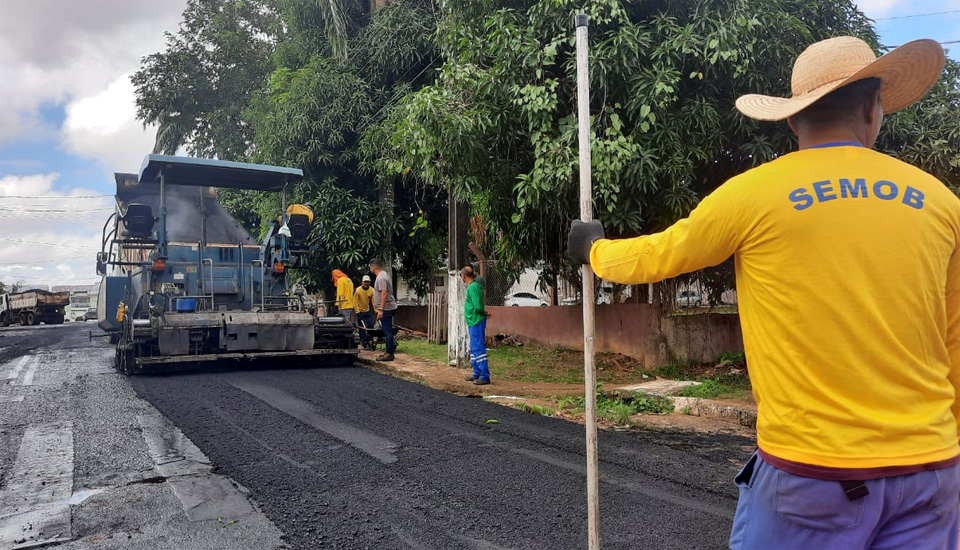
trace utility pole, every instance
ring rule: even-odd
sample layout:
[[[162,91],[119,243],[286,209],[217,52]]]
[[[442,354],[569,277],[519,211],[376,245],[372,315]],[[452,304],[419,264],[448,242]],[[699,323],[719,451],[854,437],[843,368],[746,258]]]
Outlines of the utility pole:
[[[459,269],[466,264],[468,257],[468,212],[466,203],[457,201],[451,188],[448,192],[448,297],[448,363],[453,366],[466,369],[469,365],[469,335],[464,315],[465,287],[459,275]]]

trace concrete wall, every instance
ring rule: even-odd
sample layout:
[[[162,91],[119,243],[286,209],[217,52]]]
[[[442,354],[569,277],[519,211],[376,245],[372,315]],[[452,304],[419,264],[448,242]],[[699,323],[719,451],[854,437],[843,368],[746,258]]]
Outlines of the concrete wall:
[[[641,360],[650,368],[676,361],[711,361],[728,351],[743,351],[739,314],[703,313],[665,316],[658,320],[657,307],[652,304],[613,304],[596,306],[596,351],[621,353]],[[487,328],[487,337],[499,334],[511,335],[525,342],[543,346],[582,349],[583,339],[582,310],[580,306],[522,307],[487,306],[491,316]],[[400,306],[396,315],[396,324],[426,333],[426,306]]]
[[[487,335],[502,334],[513,335],[531,343],[547,346],[555,346],[572,349],[583,349],[583,314],[581,306],[533,307],[500,307],[487,307],[492,316],[487,327]],[[656,335],[657,317],[656,307],[648,304],[617,304],[596,306],[596,350],[601,351],[615,352],[643,359],[656,351],[651,348],[651,335]]]
[[[713,360],[725,351],[743,351],[742,335],[738,315],[709,313],[665,316],[658,320],[657,306],[650,304],[614,304],[596,306],[596,351],[621,353],[642,360],[647,367],[654,367],[674,361]],[[491,307],[487,308],[492,316],[488,324],[487,335],[504,334],[517,336],[523,341],[539,345],[578,349],[583,347],[582,308],[577,306],[541,307]]]
[[[700,314],[666,316],[662,319],[661,328],[670,350],[673,360],[682,362],[693,361],[711,361],[728,351],[743,351],[743,340],[739,314],[698,313]]]

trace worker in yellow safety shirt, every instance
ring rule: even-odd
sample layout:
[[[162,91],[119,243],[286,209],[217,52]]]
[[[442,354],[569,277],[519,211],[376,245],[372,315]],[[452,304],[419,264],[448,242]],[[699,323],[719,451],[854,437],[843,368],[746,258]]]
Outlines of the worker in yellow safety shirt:
[[[351,279],[345,273],[336,269],[332,271],[332,279],[336,289],[336,304],[340,314],[355,325],[354,312],[354,286]]]
[[[376,309],[374,297],[374,290],[371,286],[371,279],[369,275],[363,275],[362,280],[361,287],[357,288],[354,297],[355,312],[357,317],[360,328],[360,338],[362,347],[367,350],[373,350],[373,345],[371,339],[366,329],[373,329],[375,325],[376,315]]]
[[[791,99],[748,94],[736,102],[741,113],[758,120],[786,120],[798,137],[799,149],[724,182],[685,218],[658,234],[608,241],[599,222],[572,224],[567,250],[574,260],[591,264],[598,277],[623,284],[650,283],[715,265],[734,255],[744,344],[758,412],[758,450],[735,479],[741,495],[730,540],[730,548],[957,548],[960,481],[957,392],[960,385],[960,200],[942,183],[928,173],[873,149],[884,115],[905,108],[924,96],[941,75],[945,57],[941,46],[930,39],[910,42],[878,58],[866,43],[850,36],[814,43],[797,58],[793,70]]]

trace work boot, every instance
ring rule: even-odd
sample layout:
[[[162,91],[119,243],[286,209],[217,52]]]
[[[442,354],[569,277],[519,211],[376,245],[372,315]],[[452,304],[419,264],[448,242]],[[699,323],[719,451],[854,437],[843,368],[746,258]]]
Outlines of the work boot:
[[[465,380],[469,382],[473,382],[479,379],[475,376],[470,376],[465,378]]]
[[[474,386],[475,385],[488,385],[492,382],[489,381],[491,380],[477,379],[473,381]]]
[[[392,353],[384,353],[379,356],[378,356],[376,360],[382,362],[390,361],[394,361],[394,354]]]

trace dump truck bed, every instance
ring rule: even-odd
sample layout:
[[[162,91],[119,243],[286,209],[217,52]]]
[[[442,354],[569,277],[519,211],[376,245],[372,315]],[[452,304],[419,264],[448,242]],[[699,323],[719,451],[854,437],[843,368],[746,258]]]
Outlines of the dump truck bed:
[[[44,307],[59,307],[68,305],[70,297],[69,292],[60,292],[54,293],[41,290],[33,290],[9,295],[11,308],[18,310],[23,309],[32,309],[39,306]]]

